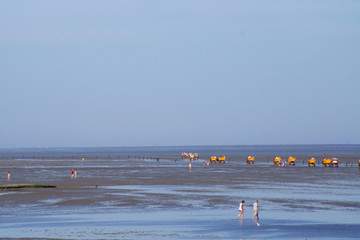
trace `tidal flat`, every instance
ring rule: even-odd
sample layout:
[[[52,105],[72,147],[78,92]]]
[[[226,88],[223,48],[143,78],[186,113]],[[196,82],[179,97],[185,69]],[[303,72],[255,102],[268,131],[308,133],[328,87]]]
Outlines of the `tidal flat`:
[[[0,189],[0,238],[7,239],[210,239],[357,239],[360,235],[360,170],[357,166],[343,163],[337,168],[327,168],[320,166],[311,169],[303,162],[308,156],[308,152],[297,152],[297,165],[283,167],[273,166],[270,160],[275,156],[273,152],[261,152],[261,158],[253,166],[245,165],[244,154],[236,155],[229,150],[232,159],[224,164],[206,164],[211,152],[207,153],[200,154],[200,159],[192,161],[180,158],[181,151],[165,149],[157,150],[157,154],[133,150],[137,154],[127,153],[107,153],[105,149],[98,155],[82,157],[87,152],[61,157],[32,153],[24,157],[13,153],[4,156],[1,162],[1,172],[0,184],[56,186],[56,188],[40,188]],[[255,200],[259,200],[259,226],[251,219],[253,214],[252,205]],[[357,151],[349,153],[343,151],[336,155],[339,159],[356,160]],[[236,220],[240,200],[245,200],[245,212],[243,221]],[[77,170],[77,177],[71,178],[70,169]],[[66,150],[56,152],[57,156],[70,152]],[[11,172],[11,183],[7,179],[7,172]],[[289,153],[297,150],[286,149]],[[288,152],[281,152],[285,157]]]

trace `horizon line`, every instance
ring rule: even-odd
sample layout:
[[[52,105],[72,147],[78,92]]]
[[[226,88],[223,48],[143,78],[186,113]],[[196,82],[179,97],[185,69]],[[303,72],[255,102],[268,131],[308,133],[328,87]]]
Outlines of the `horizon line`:
[[[85,148],[147,148],[176,147],[227,147],[248,146],[267,146],[265,147],[272,146],[315,146],[336,145],[360,145],[360,143],[333,143],[329,144],[321,143],[322,144],[316,143],[318,144],[244,144],[224,145],[222,144],[218,145],[214,144],[208,145],[145,145],[133,146],[135,145],[129,146],[66,146],[60,146],[50,147],[46,146],[28,147],[0,147],[1,150],[8,149],[8,150],[13,149],[59,149],[70,148],[74,149]]]

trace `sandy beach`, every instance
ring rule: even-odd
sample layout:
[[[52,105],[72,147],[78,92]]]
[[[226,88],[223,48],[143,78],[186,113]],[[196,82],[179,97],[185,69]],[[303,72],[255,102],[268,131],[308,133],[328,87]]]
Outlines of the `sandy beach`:
[[[297,154],[298,163],[293,167],[276,167],[267,161],[272,157],[267,153],[263,153],[261,161],[256,161],[254,166],[246,165],[242,154],[237,155],[229,153],[231,160],[224,164],[203,165],[211,154],[200,154],[200,159],[193,161],[191,171],[188,166],[191,161],[178,157],[182,153],[177,154],[158,149],[158,154],[145,154],[139,150],[137,155],[110,153],[108,158],[105,153],[89,154],[82,160],[82,154],[70,153],[71,157],[62,158],[60,153],[51,155],[22,153],[28,157],[23,158],[18,155],[6,153],[1,162],[2,176],[0,185],[32,184],[51,185],[57,188],[30,188],[1,190],[0,217],[1,238],[66,239],[357,239],[360,234],[360,221],[358,217],[360,212],[360,170],[356,164],[356,151],[353,155],[346,153],[337,155],[343,162],[339,168],[309,167],[300,159],[307,159],[307,153]],[[255,200],[259,200],[260,212],[260,227],[252,219],[252,205]],[[241,200],[245,200],[245,208],[244,221],[237,221],[238,205]],[[69,176],[72,168],[78,172],[77,178]],[[6,175],[11,170],[12,181],[8,183]],[[350,163],[345,167],[344,159]]]

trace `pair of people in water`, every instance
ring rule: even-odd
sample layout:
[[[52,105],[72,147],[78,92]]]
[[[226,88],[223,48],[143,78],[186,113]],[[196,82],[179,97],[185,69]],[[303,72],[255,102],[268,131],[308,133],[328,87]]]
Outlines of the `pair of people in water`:
[[[77,176],[77,171],[73,169],[71,171],[71,179],[75,178],[76,180]]]
[[[259,220],[258,214],[259,210],[258,204],[258,200],[256,200],[253,205],[253,208],[254,214],[252,218],[254,220],[255,220],[255,216],[257,221]],[[240,212],[238,216],[236,217],[238,220],[241,215],[241,220],[243,220],[244,210],[244,205],[245,201],[243,199],[240,203],[239,208],[239,212]]]

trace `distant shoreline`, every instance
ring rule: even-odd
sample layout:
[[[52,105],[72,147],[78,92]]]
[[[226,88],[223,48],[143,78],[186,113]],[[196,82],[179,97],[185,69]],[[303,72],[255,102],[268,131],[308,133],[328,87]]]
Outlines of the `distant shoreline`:
[[[147,159],[176,161],[181,159],[182,152],[195,153],[199,153],[200,161],[207,160],[213,155],[218,156],[225,155],[229,161],[242,162],[250,155],[255,157],[255,164],[262,162],[271,163],[274,157],[280,157],[285,160],[291,156],[296,157],[298,163],[304,163],[309,158],[314,158],[318,161],[322,159],[324,155],[331,158],[334,157],[339,158],[340,164],[352,164],[357,163],[360,158],[360,144],[331,144],[327,145],[238,145],[228,146],[224,145],[218,146],[188,146],[136,147],[107,147],[65,148],[30,148],[8,149],[0,149],[0,160],[11,160],[15,159],[20,160],[34,159],[43,160],[58,160],[63,159],[74,160],[91,159],[95,160],[106,159]]]

